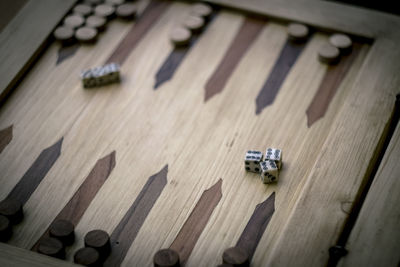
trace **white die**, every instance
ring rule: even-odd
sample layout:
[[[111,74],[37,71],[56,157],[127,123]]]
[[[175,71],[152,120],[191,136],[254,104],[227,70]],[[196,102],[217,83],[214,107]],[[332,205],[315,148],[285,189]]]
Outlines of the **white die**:
[[[97,86],[97,82],[95,78],[85,78],[83,81],[83,85],[85,88],[89,88]]]
[[[107,64],[106,66],[108,70],[108,72],[119,72],[120,70],[120,68],[119,64],[115,63],[109,63],[111,64]]]
[[[267,160],[260,163],[261,173],[261,179],[265,184],[272,183],[277,181],[279,177],[279,171],[275,161],[271,160]]]
[[[110,83],[119,82],[120,80],[119,72],[120,68],[121,67],[117,64],[115,63],[111,63],[104,66],[103,67],[103,68],[105,71],[103,75],[103,77],[106,81],[106,83]]]
[[[120,80],[119,72],[112,72],[108,74],[107,75],[108,78],[110,83],[119,82]]]
[[[279,170],[281,169],[282,165],[282,151],[279,149],[271,148],[267,148],[265,156],[265,161],[270,160],[276,161],[275,162]]]
[[[263,156],[262,152],[249,150],[249,151],[246,152],[245,161],[245,170],[247,171],[259,173],[260,171],[260,163],[262,160]]]
[[[119,82],[120,80],[120,78],[119,71],[114,71],[116,72],[112,71],[114,72],[110,72],[107,74],[107,78],[108,78],[110,83]]]
[[[97,86],[101,86],[106,84],[108,83],[108,79],[104,76],[108,73],[106,73],[106,68],[103,66],[99,66],[101,67],[97,67],[93,69],[92,68],[92,73],[93,72],[96,79],[97,85]]]
[[[81,72],[81,77],[83,84],[84,87],[86,88],[105,85],[110,83],[119,82],[120,80],[120,76],[119,72],[121,67],[117,64],[115,63],[111,63],[106,65],[97,67],[84,71]]]
[[[87,88],[93,87],[96,86],[96,80],[92,73],[91,69],[83,71],[82,71],[80,76],[84,87]]]
[[[81,71],[81,77],[83,85],[86,88],[92,87],[96,86],[96,81],[92,74],[91,70]]]

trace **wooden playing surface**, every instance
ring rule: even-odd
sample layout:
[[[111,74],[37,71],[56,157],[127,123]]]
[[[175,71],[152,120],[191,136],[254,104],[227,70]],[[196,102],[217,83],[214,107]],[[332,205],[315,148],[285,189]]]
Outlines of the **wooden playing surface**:
[[[83,246],[83,236],[90,230],[103,229],[111,235],[113,251],[104,266],[151,266],[153,256],[158,249],[170,247],[178,251],[185,266],[216,266],[222,262],[221,255],[226,248],[237,245],[247,250],[252,257],[252,266],[323,266],[329,262],[329,248],[337,244],[346,223],[373,170],[390,125],[396,97],[400,87],[398,73],[400,66],[399,36],[393,31],[345,27],[357,21],[339,23],[329,17],[326,22],[305,14],[304,19],[294,16],[292,20],[305,21],[316,27],[307,43],[295,45],[287,41],[286,22],[292,13],[277,9],[277,17],[282,13],[283,21],[250,15],[246,11],[217,8],[206,28],[186,49],[175,49],[169,39],[170,30],[191,10],[191,3],[152,0],[139,2],[140,14],[135,22],[112,21],[95,45],[77,45],[66,49],[54,41],[48,46],[0,109],[0,198],[13,197],[24,203],[24,221],[15,227],[9,245],[32,251],[54,219],[68,219],[76,225],[76,243],[67,249],[67,260],[71,262],[74,251]],[[243,160],[247,149],[264,151],[268,147],[282,148],[283,164],[278,183],[264,185],[257,174],[245,172]],[[341,29],[355,38],[353,51],[333,67],[318,62],[317,50],[330,36],[325,30]],[[397,178],[400,171],[394,162],[399,158],[399,143],[392,141],[390,153],[383,158],[377,177],[396,184],[392,187],[377,183],[378,189],[370,190],[366,203],[371,206],[392,188],[391,195],[399,195]],[[109,62],[121,63],[122,83],[84,90],[79,76],[81,70],[102,65]],[[358,221],[354,229],[360,234],[350,236],[349,255],[339,262],[340,266],[356,266],[371,254],[358,247],[371,236],[363,232],[363,222]],[[395,266],[398,262],[399,241],[389,242],[391,250],[376,254],[383,266]],[[391,221],[380,247],[399,235],[398,220]],[[389,212],[371,212],[374,217],[393,218],[399,198],[388,199]],[[249,10],[258,3],[262,13],[264,8],[260,1],[250,1]],[[369,212],[362,210],[360,218],[367,222]],[[10,254],[0,247],[1,255],[18,255],[21,251]],[[233,1],[234,7],[242,9],[240,1]],[[369,229],[386,228],[369,223]],[[398,140],[398,128],[392,140]],[[385,171],[385,161],[392,168]],[[358,16],[366,16],[360,8]]]

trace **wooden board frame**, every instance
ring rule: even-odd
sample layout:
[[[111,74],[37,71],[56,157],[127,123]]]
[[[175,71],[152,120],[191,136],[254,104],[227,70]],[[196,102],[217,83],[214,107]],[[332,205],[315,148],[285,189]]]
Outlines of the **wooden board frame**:
[[[397,251],[400,249],[400,233],[399,229],[400,219],[398,205],[400,202],[400,194],[398,194],[400,187],[400,182],[398,178],[400,175],[400,167],[398,163],[400,152],[400,125],[398,124],[387,148],[376,175],[370,188],[356,222],[348,240],[346,248],[351,252],[348,256],[343,258],[338,266],[397,266],[399,258]],[[378,247],[386,248],[382,250],[376,249]]]
[[[374,43],[358,75],[358,81],[340,111],[338,117],[352,111],[361,106],[364,112],[355,115],[351,121],[343,121],[336,119],[332,126],[336,133],[329,135],[322,149],[326,153],[321,153],[307,179],[306,184],[284,228],[284,232],[275,245],[270,254],[263,256],[270,266],[318,266],[325,265],[328,259],[328,248],[334,245],[347,217],[347,212],[337,216],[337,212],[342,208],[343,203],[355,201],[370,171],[375,158],[375,153],[379,148],[379,140],[385,136],[385,126],[389,121],[393,106],[386,103],[394,103],[396,93],[400,85],[400,78],[396,77],[400,68],[400,52],[398,48],[400,41],[400,18],[392,15],[325,1],[285,1],[275,0],[271,1],[253,0],[244,1],[238,0],[213,0],[208,2],[281,20],[302,22],[323,30],[344,32],[368,39],[373,39]],[[12,89],[44,47],[52,30],[76,0],[31,0],[0,34],[0,57],[2,64],[0,70],[2,81],[0,85],[1,94],[0,101]],[[56,9],[39,27],[32,28],[27,22],[41,14],[41,9],[45,6]],[[2,244],[0,262],[5,264],[10,250],[15,249]],[[353,132],[353,128],[370,129],[368,136]],[[340,177],[329,182],[321,181],[322,176]],[[349,148],[346,157],[341,157],[335,152]],[[364,91],[369,91],[369,98],[362,95]],[[347,191],[334,191],[347,186]],[[313,225],[312,229],[304,227],[309,223]],[[283,245],[293,241],[290,247]],[[21,30],[13,31],[20,26]],[[24,255],[22,250],[17,254]],[[389,155],[394,158],[399,155]],[[28,31],[30,35],[23,35]],[[344,185],[338,187],[339,182]],[[336,217],[329,216],[336,213]],[[32,253],[26,250],[26,254]]]
[[[38,1],[30,0],[18,13],[3,30],[0,34],[0,62],[2,62],[0,66],[0,102],[2,101],[23,76],[30,66],[40,54],[46,46],[47,41],[56,26],[77,0],[36,0]]]
[[[394,40],[399,37],[398,30],[400,26],[400,20],[398,16],[348,5],[327,1],[318,1],[302,0],[298,1],[288,0],[268,0],[270,1],[256,0],[243,1],[237,0],[208,0],[207,2],[235,9],[265,16],[278,20],[289,21],[295,21],[310,25],[322,30],[333,31],[337,31],[371,39],[380,38],[388,38]]]

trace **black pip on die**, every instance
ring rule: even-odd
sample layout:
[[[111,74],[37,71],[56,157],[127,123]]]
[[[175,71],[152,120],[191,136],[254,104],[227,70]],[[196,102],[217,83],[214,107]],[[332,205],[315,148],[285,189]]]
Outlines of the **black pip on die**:
[[[249,171],[257,173],[261,172],[260,171],[260,163],[262,160],[263,156],[262,152],[249,150],[249,151],[246,152],[245,161],[245,167],[246,171]]]
[[[271,148],[267,148],[265,156],[265,161],[272,160],[275,162],[279,170],[281,169],[282,165],[282,151],[279,149]]]
[[[266,184],[276,182],[278,179],[279,171],[275,161],[271,160],[267,160],[260,163],[261,171],[261,179],[265,185]]]

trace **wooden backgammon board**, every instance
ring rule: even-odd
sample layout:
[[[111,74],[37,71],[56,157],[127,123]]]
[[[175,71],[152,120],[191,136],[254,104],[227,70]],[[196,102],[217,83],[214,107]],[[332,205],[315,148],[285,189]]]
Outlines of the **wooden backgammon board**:
[[[243,252],[251,266],[397,266],[400,261],[400,166],[400,130],[398,126],[400,79],[400,18],[394,15],[326,1],[296,0],[213,0],[207,2],[212,11],[187,20],[197,4],[189,1],[141,0],[117,10],[120,18],[114,18],[107,7],[91,7],[108,21],[104,29],[104,21],[92,20],[98,30],[73,30],[78,41],[71,41],[68,30],[59,30],[57,38],[65,42],[54,41],[53,32],[63,21],[80,27],[84,22],[76,18],[64,19],[73,11],[91,13],[74,0],[29,0],[0,33],[0,171],[0,231],[4,240],[0,245],[0,266],[74,266],[74,260],[94,258],[104,266],[151,266],[158,260],[165,262],[179,256],[181,266],[217,266],[229,257],[238,259]],[[245,171],[244,158],[247,150],[265,151],[267,147],[281,148],[283,163],[277,183],[263,184],[259,174]],[[81,71],[115,62],[119,67],[120,82],[84,89]],[[352,47],[331,63],[329,51],[322,59],[319,52],[335,32],[351,37]],[[300,23],[308,27],[306,36],[297,28],[293,28],[301,42],[288,35],[289,23]],[[153,258],[162,248],[177,252]],[[116,9],[125,1],[106,1]],[[92,249],[75,252],[86,245]],[[102,4],[93,0],[87,5]]]

